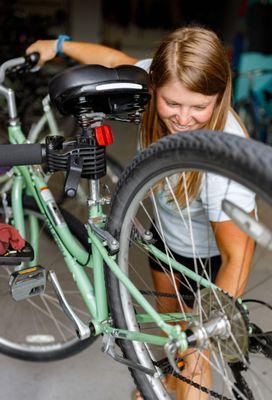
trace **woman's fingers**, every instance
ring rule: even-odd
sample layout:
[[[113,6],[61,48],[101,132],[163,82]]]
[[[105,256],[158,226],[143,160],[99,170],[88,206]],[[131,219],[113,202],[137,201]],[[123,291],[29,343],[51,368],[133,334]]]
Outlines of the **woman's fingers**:
[[[56,40],[38,40],[28,47],[25,54],[29,54],[34,52],[38,52],[40,55],[40,59],[38,65],[41,66],[45,64],[48,61],[52,59],[56,56]]]

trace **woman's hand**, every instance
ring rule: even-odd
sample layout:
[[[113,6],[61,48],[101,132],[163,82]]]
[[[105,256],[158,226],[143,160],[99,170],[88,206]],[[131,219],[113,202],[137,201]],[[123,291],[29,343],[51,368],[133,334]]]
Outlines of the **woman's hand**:
[[[25,54],[29,54],[34,52],[38,52],[40,55],[40,59],[38,64],[39,66],[43,66],[46,62],[52,59],[56,56],[56,44],[57,40],[38,40],[28,47]]]

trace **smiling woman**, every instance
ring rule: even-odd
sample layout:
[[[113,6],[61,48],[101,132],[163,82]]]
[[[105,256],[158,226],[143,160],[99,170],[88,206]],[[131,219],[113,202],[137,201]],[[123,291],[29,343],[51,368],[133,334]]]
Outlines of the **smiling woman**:
[[[163,39],[152,59],[138,60],[117,50],[95,44],[79,42],[39,41],[27,48],[28,53],[38,51],[41,55],[41,64],[56,56],[56,49],[80,62],[88,64],[101,64],[108,67],[115,67],[121,64],[133,64],[149,72],[151,87],[151,100],[145,111],[141,128],[141,147],[145,148],[163,137],[181,131],[192,131],[205,128],[219,135],[218,130],[241,136],[248,136],[245,127],[231,107],[231,70],[224,47],[215,32],[196,26],[190,26],[178,29]],[[247,190],[243,190],[240,185],[218,177],[211,173],[204,174],[201,170],[190,170],[185,169],[183,173],[177,173],[164,183],[159,181],[156,185],[151,202],[154,209],[153,216],[148,223],[152,224],[157,247],[167,251],[179,262],[192,270],[204,265],[205,273],[220,287],[234,297],[242,295],[248,276],[254,251],[254,241],[241,231],[222,210],[221,204],[226,192],[226,188],[230,188],[228,199],[239,205],[245,213],[253,215],[255,204],[254,194]],[[182,278],[173,272],[167,263],[158,262],[150,257],[149,262],[156,292],[172,294],[179,292],[185,302],[186,295]],[[197,363],[194,357],[187,354],[182,374],[195,384],[208,388],[212,387],[208,353],[205,360]],[[207,392],[200,392],[195,385],[190,385],[184,381],[178,380],[176,384],[176,400],[188,399],[188,390],[190,400],[207,400]],[[181,308],[177,299],[168,296],[156,306],[160,312],[175,312]],[[156,399],[147,395],[136,374],[132,371],[135,380],[141,389],[143,397],[147,399]],[[194,234],[188,235],[188,225]],[[186,307],[190,309],[193,304],[187,303]],[[171,185],[171,194],[169,190],[169,181]],[[190,208],[190,215],[185,211]]]
[[[241,136],[248,136],[245,127],[231,107],[231,71],[224,47],[214,32],[198,27],[188,27],[177,30],[164,39],[154,55],[153,60],[144,60],[136,63],[150,72],[152,91],[152,97],[145,114],[142,127],[142,147],[146,147],[164,136],[178,132],[191,131],[204,128],[229,132]],[[156,204],[154,236],[157,240],[156,245],[162,249],[169,248],[173,257],[193,271],[201,265],[205,265],[206,271],[214,282],[233,296],[242,295],[249,273],[254,251],[254,241],[236,227],[227,217],[218,211],[228,183],[209,174],[205,176],[199,171],[189,171],[175,177],[174,194],[181,209],[178,216],[174,210],[177,205],[169,201],[170,195],[160,186],[154,196]],[[184,282],[179,274],[171,272],[167,263],[160,263],[150,258],[150,264],[156,293],[175,293],[176,286],[185,299],[187,293]],[[207,387],[212,387],[211,369],[207,361],[196,362],[193,356],[186,354],[186,361],[182,374]],[[180,380],[175,383],[171,377],[168,384],[175,387],[176,399],[207,400],[207,395],[196,390]],[[238,185],[232,184],[231,194],[248,214],[255,209],[255,196],[249,192],[244,193]],[[173,312],[181,308],[177,300],[169,299],[157,304],[159,312]],[[168,277],[175,274],[175,285]],[[185,301],[189,311],[192,304]],[[188,235],[188,225],[193,234]],[[190,215],[186,212],[190,203]],[[196,248],[199,259],[196,263]],[[164,272],[169,270],[169,276]],[[194,284],[189,280],[190,286]]]

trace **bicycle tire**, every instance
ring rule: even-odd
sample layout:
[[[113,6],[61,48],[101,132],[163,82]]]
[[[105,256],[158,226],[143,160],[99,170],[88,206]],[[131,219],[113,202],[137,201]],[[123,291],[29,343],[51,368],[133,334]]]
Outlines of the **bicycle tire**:
[[[78,339],[75,332],[70,335],[67,341],[63,340],[57,340],[59,337],[52,326],[50,316],[43,313],[47,308],[41,309],[42,302],[37,298],[48,295],[46,290],[45,295],[30,297],[30,303],[26,300],[15,302],[8,292],[8,286],[7,282],[3,280],[11,271],[13,267],[1,266],[1,291],[0,302],[4,302],[7,312],[5,316],[1,318],[0,343],[0,353],[17,359],[40,362],[60,360],[73,356],[88,347],[95,341],[96,337],[91,337],[82,341]],[[61,210],[64,218],[70,229],[80,243],[87,249],[88,245],[87,235],[83,225],[78,219],[65,210]],[[23,200],[25,215],[34,214],[43,226],[44,223],[44,217],[40,212],[33,198],[25,196]],[[63,324],[68,323],[69,332],[73,329],[63,312],[58,307],[54,297],[51,313],[57,312],[54,318],[58,319],[58,324],[64,328]],[[67,270],[62,270],[62,264],[60,268],[56,268],[56,273],[60,278],[60,284],[66,285],[67,282],[72,280],[71,273]],[[51,246],[56,245],[48,229],[42,237],[43,241],[50,242],[49,247],[44,249],[48,260]],[[77,306],[77,294],[71,294],[71,299],[76,296],[76,300],[70,304]],[[48,299],[53,297],[53,291],[49,291]],[[52,304],[44,297],[48,308]],[[60,267],[55,257],[54,262],[55,266]],[[21,327],[16,329],[17,322]],[[30,324],[34,320],[36,326]],[[42,235],[42,228],[40,228],[40,235]],[[11,326],[15,327],[11,333]],[[5,268],[5,276],[3,273],[3,268]],[[88,316],[87,322],[92,317]],[[4,210],[0,210],[1,215]],[[46,266],[42,262],[41,266]],[[63,281],[61,278],[66,277]],[[65,285],[63,288],[65,293]]]
[[[150,189],[157,181],[161,182],[162,178],[168,173],[172,174],[182,170],[194,169],[222,175],[227,178],[233,180],[255,192],[264,201],[270,206],[272,205],[272,157],[271,150],[261,143],[220,132],[196,131],[195,132],[170,135],[153,144],[133,160],[118,183],[114,196],[108,223],[109,232],[120,241],[120,249],[118,259],[118,265],[127,275],[134,274],[136,286],[143,285],[148,281],[148,276],[141,277],[145,270],[142,266],[147,255],[139,248],[140,256],[133,269],[132,263],[139,246],[138,242],[134,247],[134,240],[132,234],[133,219],[137,212],[140,202],[145,200]],[[133,330],[142,330],[140,322],[136,320],[136,310],[138,306],[116,278],[108,267],[106,271],[108,285],[109,301],[114,327]],[[137,387],[144,399],[152,400],[169,398],[166,389],[159,379],[152,378],[136,369],[129,369]],[[141,344],[119,339],[118,343],[125,357],[150,368],[154,365],[149,348]],[[245,399],[249,389],[247,385],[246,387],[238,388],[239,395]],[[237,399],[232,390],[226,398]],[[158,299],[151,298],[152,304]],[[270,328],[265,329],[271,331],[271,325],[268,321]],[[255,311],[254,318],[258,317]]]
[[[108,154],[106,156],[107,174],[113,184],[116,184],[120,178],[122,173],[124,169],[120,163],[112,156]]]

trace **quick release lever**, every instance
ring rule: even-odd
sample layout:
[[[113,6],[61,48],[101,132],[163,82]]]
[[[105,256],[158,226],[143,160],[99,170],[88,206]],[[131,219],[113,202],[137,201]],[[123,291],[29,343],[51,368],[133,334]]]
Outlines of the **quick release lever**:
[[[67,197],[75,197],[81,176],[82,171],[83,167],[83,159],[77,155],[72,153],[69,157],[68,162],[68,171],[66,177],[65,183],[64,192]]]

